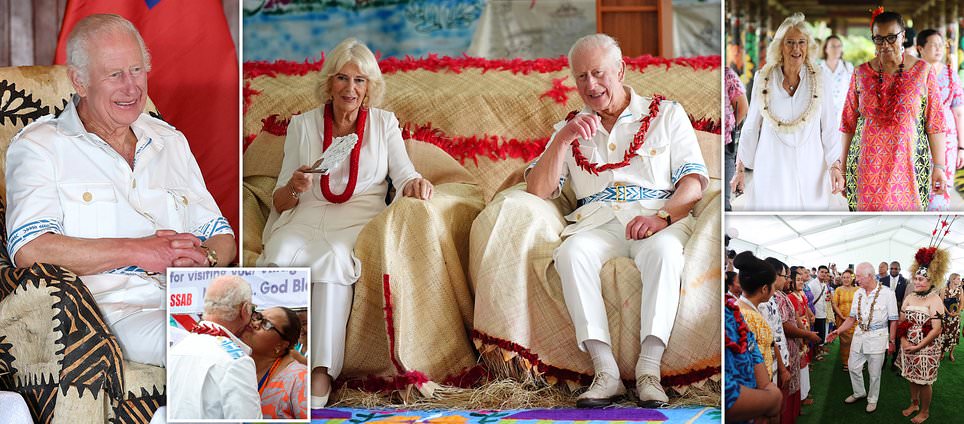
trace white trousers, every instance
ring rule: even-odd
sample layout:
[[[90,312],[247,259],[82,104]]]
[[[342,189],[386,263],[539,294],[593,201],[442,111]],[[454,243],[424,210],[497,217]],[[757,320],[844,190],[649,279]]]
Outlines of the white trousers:
[[[347,325],[351,309],[353,297],[353,286],[336,284],[320,283],[312,283],[311,290],[311,307],[312,314],[310,323],[311,339],[311,352],[310,356],[311,368],[326,367],[330,376],[335,380],[339,376],[343,366]]]
[[[167,322],[165,289],[162,282],[135,275],[100,274],[81,277],[93,296],[111,332],[117,339],[126,360],[162,367],[166,365],[166,326]]]
[[[640,342],[651,334],[667,345],[677,313],[680,294],[681,278],[684,263],[683,248],[692,233],[693,218],[685,218],[643,240],[627,240],[625,236],[626,227],[615,218],[602,226],[577,233],[567,238],[554,252],[555,266],[560,276],[565,301],[576,332],[578,347],[585,352],[585,340],[598,340],[611,345],[607,313],[601,290],[600,270],[605,263],[615,257],[632,257],[641,274],[642,286],[640,328]]]
[[[33,421],[26,403],[20,394],[14,392],[0,391],[0,411],[3,411],[0,421],[10,424],[31,424]]]
[[[852,348],[849,355],[848,365],[854,396],[859,398],[866,395],[868,403],[877,403],[880,387],[880,380],[882,367],[884,363],[885,353],[871,354],[863,354]],[[863,375],[863,365],[867,363],[870,380],[869,394],[864,386]]]
[[[810,380],[809,365],[800,369],[800,399],[803,400],[807,398],[811,387]]]

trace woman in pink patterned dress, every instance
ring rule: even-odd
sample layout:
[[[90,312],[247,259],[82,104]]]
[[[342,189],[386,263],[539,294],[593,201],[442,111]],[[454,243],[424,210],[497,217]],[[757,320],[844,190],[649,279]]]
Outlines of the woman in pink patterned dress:
[[[904,378],[909,381],[911,404],[902,413],[906,418],[919,411],[911,421],[916,424],[925,421],[929,415],[929,408],[933,394],[932,385],[936,380],[941,357],[942,347],[941,337],[942,317],[945,313],[944,304],[939,295],[940,287],[934,287],[943,283],[949,260],[947,251],[931,248],[921,248],[915,256],[915,261],[911,269],[913,277],[913,292],[904,298],[901,310],[901,318],[896,335],[899,339],[900,352],[895,362]]]
[[[959,151],[964,149],[964,132],[956,131],[964,119],[964,94],[958,77],[951,64],[945,64],[943,60],[945,56],[946,48],[945,40],[939,32],[933,29],[926,29],[917,34],[916,43],[920,57],[933,67],[937,73],[937,84],[939,88],[943,114],[945,118],[945,135],[946,139],[945,158],[947,181],[952,184],[955,169],[960,168],[964,162],[964,155],[958,155]],[[942,195],[931,194],[929,210],[947,210],[949,206],[950,193],[947,191]]]
[[[929,64],[903,52],[905,25],[901,16],[893,12],[884,12],[874,17],[872,28],[877,57],[855,69],[841,119],[844,147],[841,159],[830,166],[834,193],[844,192],[851,210],[870,211],[921,211],[926,209],[930,191],[942,196],[947,190],[947,176],[944,172],[930,172],[932,168],[941,171],[946,169],[944,156],[945,142],[944,130],[945,121],[935,72]]]

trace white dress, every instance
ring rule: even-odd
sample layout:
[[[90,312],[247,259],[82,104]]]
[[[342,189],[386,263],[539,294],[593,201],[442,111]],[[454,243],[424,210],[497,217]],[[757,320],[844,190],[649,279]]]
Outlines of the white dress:
[[[313,175],[311,190],[301,194],[298,206],[279,214],[273,209],[264,230],[265,249],[257,261],[257,266],[311,267],[311,282],[345,285],[354,284],[361,275],[361,263],[352,252],[359,233],[365,225],[387,206],[385,202],[388,189],[388,177],[398,190],[413,179],[422,177],[414,168],[406,152],[397,118],[390,112],[371,107],[368,116],[359,161],[359,169],[354,195],[343,204],[331,203],[324,198],[320,188],[321,175]],[[284,186],[298,167],[314,163],[323,152],[324,106],[293,116],[288,128],[284,149],[284,157],[276,188]],[[347,159],[330,171],[330,184],[332,193],[341,194],[347,185],[349,163]]]
[[[831,186],[828,167],[841,156],[840,134],[837,128],[840,116],[834,116],[830,84],[818,66],[816,79],[821,85],[816,108],[810,119],[794,132],[782,132],[777,129],[777,125],[762,115],[764,79],[761,72],[755,76],[749,110],[739,141],[738,160],[753,171],[753,176],[747,187],[746,209],[753,211],[785,211],[828,210],[831,204]],[[800,72],[800,85],[791,97],[782,86],[784,78],[779,67],[773,70],[767,87],[771,114],[784,122],[793,121],[806,110],[811,90],[804,66]]]
[[[838,64],[835,70],[830,69],[825,60],[820,62],[820,66],[822,70],[827,76],[827,80],[830,85],[830,90],[834,108],[833,111],[835,118],[839,120],[842,113],[847,94],[854,69],[852,64],[841,59]]]

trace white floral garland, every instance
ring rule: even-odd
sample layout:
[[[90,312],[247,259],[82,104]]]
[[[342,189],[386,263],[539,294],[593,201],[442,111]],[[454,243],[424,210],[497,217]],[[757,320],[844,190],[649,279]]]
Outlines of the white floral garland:
[[[764,79],[763,84],[757,84],[757,92],[754,94],[762,97],[763,101],[761,115],[770,122],[777,132],[786,133],[794,133],[801,129],[816,111],[819,103],[819,94],[822,94],[822,80],[817,70],[808,61],[805,65],[806,69],[805,76],[809,81],[808,87],[810,91],[807,106],[803,113],[796,118],[790,121],[783,121],[774,116],[770,111],[769,90],[769,82],[772,71],[776,69],[782,72],[779,64],[769,64],[765,66],[757,76]]]

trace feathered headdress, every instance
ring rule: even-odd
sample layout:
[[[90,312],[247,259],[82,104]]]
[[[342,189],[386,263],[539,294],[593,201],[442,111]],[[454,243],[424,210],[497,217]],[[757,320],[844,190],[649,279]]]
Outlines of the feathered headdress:
[[[874,21],[876,17],[884,12],[884,8],[882,6],[878,6],[877,8],[872,11],[870,25],[872,29]]]
[[[919,275],[928,278],[935,288],[942,289],[949,266],[949,255],[947,251],[939,248],[939,245],[950,231],[952,224],[956,221],[957,217],[949,218],[940,216],[935,226],[928,246],[921,248],[916,252],[911,270],[912,276]]]

